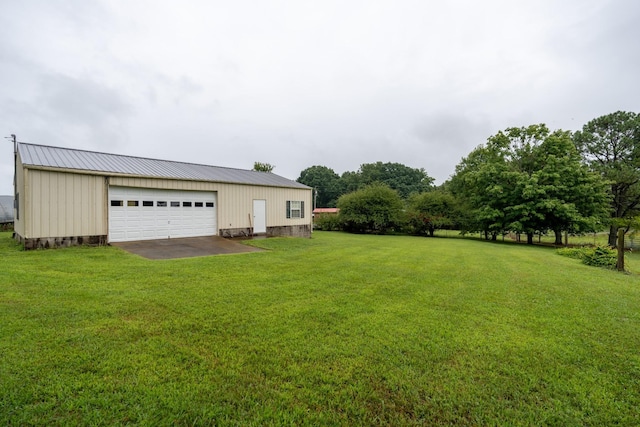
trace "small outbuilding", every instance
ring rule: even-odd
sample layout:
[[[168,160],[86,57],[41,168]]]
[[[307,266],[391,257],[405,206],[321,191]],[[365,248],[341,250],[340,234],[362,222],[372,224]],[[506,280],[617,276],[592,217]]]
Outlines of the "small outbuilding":
[[[316,208],[312,211],[314,215],[336,215],[340,212],[338,208]]]
[[[86,244],[106,244],[112,242],[206,236],[238,237],[257,235],[310,237],[312,226],[311,204],[312,188],[272,173],[137,157],[23,143],[16,143],[16,192],[14,218],[15,237],[28,249]]]
[[[14,221],[14,211],[13,204],[14,198],[11,196],[0,195],[0,229],[4,230],[10,228]]]

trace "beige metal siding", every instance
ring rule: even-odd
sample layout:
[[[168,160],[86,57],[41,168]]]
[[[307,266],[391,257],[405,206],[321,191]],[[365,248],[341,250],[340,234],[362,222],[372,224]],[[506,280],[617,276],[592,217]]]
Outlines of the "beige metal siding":
[[[106,198],[106,189],[104,177],[89,175],[27,169],[26,189],[28,193],[25,198],[26,224],[24,237],[29,238],[107,235]]]
[[[267,227],[311,224],[312,198],[312,189],[303,189],[220,183],[196,181],[188,181],[142,178],[112,177],[108,179],[110,185],[119,186],[182,190],[213,191],[217,192],[218,196],[217,212],[219,229],[252,227],[250,218],[253,213],[253,199],[266,199]],[[286,200],[305,201],[305,211],[304,218],[286,219]]]
[[[20,218],[15,221],[15,229],[18,234],[27,239],[78,236],[99,236],[108,234],[108,216],[107,185],[179,190],[211,191],[218,192],[217,209],[218,229],[252,227],[253,199],[266,199],[266,227],[305,225],[311,225],[312,195],[311,189],[302,189],[180,180],[126,177],[112,177],[107,180],[105,176],[24,168],[18,159],[17,184],[20,195]],[[305,218],[293,219],[286,219],[286,204],[288,200],[305,201]]]

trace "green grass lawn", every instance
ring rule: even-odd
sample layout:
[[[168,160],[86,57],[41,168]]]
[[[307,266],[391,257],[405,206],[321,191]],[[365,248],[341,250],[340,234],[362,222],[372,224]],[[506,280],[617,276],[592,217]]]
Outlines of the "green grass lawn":
[[[529,426],[640,425],[640,260],[635,253],[626,258],[632,275],[585,266],[548,248],[460,239],[352,235],[317,231],[311,239],[264,238],[250,243],[270,250],[257,253],[161,261],[146,260],[112,247],[66,249],[22,252],[4,232],[0,237],[0,425],[525,425]]]

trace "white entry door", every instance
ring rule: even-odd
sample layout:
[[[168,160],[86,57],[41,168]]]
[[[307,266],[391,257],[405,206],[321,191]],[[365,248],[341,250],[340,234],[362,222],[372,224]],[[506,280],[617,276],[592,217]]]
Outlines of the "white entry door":
[[[109,241],[113,242],[206,236],[216,235],[216,193],[212,192],[169,190],[125,187],[109,187]]]
[[[253,233],[255,234],[262,233],[266,233],[266,200],[253,200],[253,217],[254,221],[253,228],[254,228]]]

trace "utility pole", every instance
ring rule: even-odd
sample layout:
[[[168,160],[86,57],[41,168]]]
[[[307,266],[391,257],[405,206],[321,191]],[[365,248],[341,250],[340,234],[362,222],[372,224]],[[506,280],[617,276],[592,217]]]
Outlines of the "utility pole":
[[[313,210],[315,210],[317,206],[317,198],[318,192],[317,188],[314,188],[314,197]]]
[[[17,190],[17,139],[15,134],[11,134],[12,142],[13,140],[14,152],[14,202],[15,204],[15,197]]]
[[[14,148],[14,177],[13,181],[14,187],[14,196],[13,200],[14,208],[14,222],[19,219],[19,204],[17,186],[17,139],[15,134],[11,134],[12,139]]]
[[[10,137],[5,137],[5,139],[9,139],[13,142],[14,156],[14,175],[13,179],[14,193],[14,210],[17,210],[18,206],[17,195],[17,139],[15,134],[11,134]],[[14,212],[14,217],[16,216],[16,212]]]

